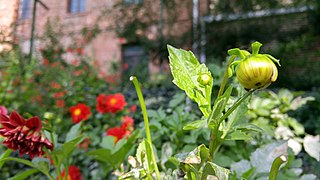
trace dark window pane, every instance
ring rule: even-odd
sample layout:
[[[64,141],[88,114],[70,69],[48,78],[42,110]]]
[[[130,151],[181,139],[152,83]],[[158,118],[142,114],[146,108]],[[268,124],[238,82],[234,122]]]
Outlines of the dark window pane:
[[[76,13],[85,12],[86,1],[84,0],[69,0],[69,12],[72,13]]]
[[[20,0],[20,19],[26,19],[30,18],[31,12],[31,4],[30,0]]]

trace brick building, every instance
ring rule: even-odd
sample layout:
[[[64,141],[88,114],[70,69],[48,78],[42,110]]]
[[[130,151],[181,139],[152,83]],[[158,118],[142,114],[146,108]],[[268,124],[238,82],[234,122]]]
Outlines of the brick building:
[[[48,21],[60,27],[65,34],[61,39],[62,44],[66,47],[72,46],[73,40],[67,35],[68,33],[79,34],[84,27],[91,27],[98,25],[101,31],[95,39],[86,45],[84,49],[85,55],[93,57],[99,65],[100,70],[108,74],[111,62],[130,63],[141,64],[142,57],[148,57],[145,59],[150,59],[150,54],[140,47],[137,43],[130,41],[122,37],[118,37],[114,21],[117,14],[112,12],[116,3],[123,3],[124,8],[119,11],[129,11],[138,6],[145,6],[147,10],[151,10],[152,14],[147,15],[152,17],[155,23],[150,26],[146,32],[135,31],[137,35],[144,33],[147,38],[152,40],[159,35],[159,20],[160,22],[159,12],[161,0],[67,0],[63,1],[45,0],[36,0],[37,4],[35,29],[34,54],[39,56],[38,50],[42,45],[41,41],[36,39],[45,32],[45,26]],[[20,45],[24,53],[29,53],[32,16],[34,0],[1,0],[0,7],[9,12],[0,11],[1,16],[0,23],[1,25],[4,21],[2,17],[9,15],[11,20],[9,24],[15,25],[15,31],[14,35],[15,39]],[[183,32],[192,30],[192,23],[193,1],[188,1],[176,0],[179,4],[178,8],[179,15],[176,23],[170,24],[170,28],[166,23],[170,16],[167,11],[163,11],[163,29],[161,29],[164,37],[173,34],[178,36]],[[199,9],[203,14],[207,8],[208,0],[199,0]],[[158,72],[160,68],[152,63],[148,63],[150,72]],[[145,9],[137,14],[131,13],[131,16],[136,16],[143,19],[146,18]],[[41,3],[45,4],[50,9],[46,9]],[[190,42],[185,47],[191,47]],[[103,13],[107,10],[112,13]]]
[[[13,26],[16,21],[17,21],[18,15],[18,10],[19,4],[17,0],[10,0],[12,1],[4,0],[0,0],[0,52],[4,50],[9,50],[11,49],[10,42],[12,42],[13,38],[12,33],[13,35]]]

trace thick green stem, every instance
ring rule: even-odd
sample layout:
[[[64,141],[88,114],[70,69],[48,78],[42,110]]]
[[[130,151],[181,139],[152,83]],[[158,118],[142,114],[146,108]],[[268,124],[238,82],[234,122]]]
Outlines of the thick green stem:
[[[237,100],[227,111],[219,120],[217,126],[211,132],[209,148],[210,154],[211,159],[213,159],[217,150],[220,146],[222,142],[221,139],[221,135],[219,135],[219,127],[222,121],[226,119],[241,103],[253,93],[256,89],[253,89],[249,91]]]
[[[135,87],[138,97],[140,104],[142,110],[143,116],[146,132],[147,140],[149,143],[151,147],[151,159],[154,165],[156,174],[156,178],[159,180],[160,180],[160,175],[158,167],[156,161],[153,149],[151,135],[149,125],[148,117],[146,107],[139,82],[135,76],[131,76],[130,79],[130,81],[132,81]]]
[[[223,94],[225,86],[227,82],[228,78],[228,70],[232,62],[235,60],[236,56],[232,55],[234,56],[231,56],[228,62],[226,69],[224,73],[223,79],[221,84],[220,87],[217,98]]]
[[[227,111],[219,120],[219,124],[229,116],[241,103],[253,93],[256,89],[252,89],[247,92],[234,103]]]
[[[220,141],[218,136],[218,132],[220,124],[220,122],[215,129],[211,130],[210,136],[209,149],[211,159],[213,159],[217,148],[220,146]],[[224,90],[227,83],[228,77],[228,70],[231,64],[232,64],[236,57],[235,55],[232,55],[229,60],[225,71],[224,74],[222,82],[220,86],[219,93],[218,91],[217,99],[222,95],[223,95]],[[208,119],[208,123],[213,117],[213,111],[211,111],[211,113]]]
[[[273,161],[269,176],[269,180],[276,180],[277,176],[278,173],[281,165],[282,164],[286,162],[287,162],[288,159],[287,156],[283,155],[278,156],[274,161]]]

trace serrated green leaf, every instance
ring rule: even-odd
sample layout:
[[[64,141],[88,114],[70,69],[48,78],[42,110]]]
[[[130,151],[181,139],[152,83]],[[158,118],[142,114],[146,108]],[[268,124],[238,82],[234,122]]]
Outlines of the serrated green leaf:
[[[211,111],[211,95],[213,80],[211,73],[208,69],[204,64],[200,64],[196,57],[195,57],[191,51],[186,51],[181,49],[177,49],[169,45],[168,46],[170,65],[171,71],[174,79],[173,82],[175,84],[181,89],[185,91],[188,97],[197,103],[201,111],[205,117],[208,117]],[[203,86],[198,82],[198,78],[200,74],[205,74],[209,75],[211,79],[207,85]]]
[[[69,132],[67,133],[65,142],[67,142],[76,138],[80,136],[81,130],[81,128],[82,122],[78,123],[76,125],[72,126]]]
[[[183,127],[183,130],[192,130],[206,127],[207,125],[207,120],[205,119],[200,119],[202,120],[197,120],[192,122],[188,124]]]
[[[228,180],[230,172],[228,169],[221,167],[211,162],[208,162],[205,166],[203,170],[203,174],[202,175],[201,180],[206,180],[208,176],[212,175],[216,177],[220,180]]]
[[[36,169],[27,169],[29,170],[24,170],[24,171],[17,174],[9,179],[10,180],[23,180],[30,176],[31,175],[36,173],[40,171]]]

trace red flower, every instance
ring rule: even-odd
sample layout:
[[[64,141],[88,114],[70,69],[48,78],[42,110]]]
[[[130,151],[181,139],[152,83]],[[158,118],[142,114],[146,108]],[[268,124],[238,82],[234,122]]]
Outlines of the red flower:
[[[64,108],[65,104],[65,102],[62,98],[61,100],[56,100],[55,102],[57,107],[62,108]]]
[[[87,137],[78,145],[78,149],[79,148],[87,150],[90,144],[91,144],[91,140]]]
[[[53,97],[57,99],[61,98],[61,97],[65,96],[66,92],[67,91],[60,91],[62,92],[53,93]]]
[[[90,107],[82,103],[79,103],[75,106],[70,107],[70,112],[72,117],[72,121],[75,123],[78,123],[83,120],[87,120],[91,114],[91,112]]]
[[[68,176],[69,177],[65,178],[65,169],[62,173],[63,180],[82,180],[82,175],[79,169],[80,168],[75,167],[77,166],[71,165],[73,166],[69,166],[68,171]],[[57,178],[58,180],[58,177]]]
[[[122,116],[123,125],[122,123],[121,128],[132,131],[133,130],[133,126],[134,122],[133,118],[132,118],[128,116],[124,116],[123,118]]]
[[[52,82],[51,85],[54,89],[61,89],[61,85],[55,82]]]
[[[123,110],[123,109],[126,104],[125,98],[124,98],[123,94],[119,93],[115,94],[107,95],[101,94],[99,95],[96,100],[97,100],[97,104],[96,108],[98,112],[103,113],[112,113],[114,114],[119,111]]]
[[[111,128],[106,131],[106,135],[109,136],[114,136],[115,140],[115,144],[116,143],[120,140],[125,137],[128,137],[134,129],[133,124],[134,124],[134,120],[130,117],[128,116],[124,116],[122,119],[123,123],[122,123],[121,127],[117,127]]]
[[[137,109],[137,105],[134,105],[130,106],[130,111],[134,113],[134,111],[135,113]]]
[[[106,135],[109,136],[113,136],[115,139],[115,143],[116,143],[127,135],[127,131],[123,128],[119,127],[113,127],[115,128],[111,128],[107,130]]]
[[[13,150],[19,150],[20,156],[27,154],[32,158],[36,156],[40,157],[44,154],[43,147],[44,145],[48,149],[53,150],[53,145],[41,132],[42,124],[39,118],[35,116],[26,120],[17,113],[12,111],[10,117],[2,114],[0,114],[0,123],[2,124],[2,128],[0,128],[0,135],[7,138],[3,142],[4,145]]]

